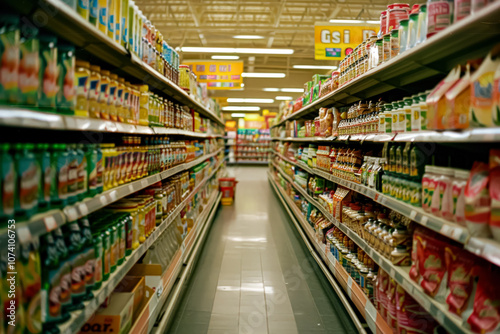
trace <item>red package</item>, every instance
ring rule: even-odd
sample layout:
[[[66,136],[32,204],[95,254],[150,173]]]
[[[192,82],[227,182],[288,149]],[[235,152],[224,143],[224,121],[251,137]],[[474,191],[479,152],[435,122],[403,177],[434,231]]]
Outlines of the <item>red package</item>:
[[[427,231],[427,235],[422,235],[419,241],[417,252],[418,260],[418,270],[421,276],[421,285],[425,293],[435,298],[438,294],[444,298],[444,294],[446,289],[446,264],[444,254],[444,250],[447,245],[444,241],[439,240]]]
[[[413,236],[412,245],[411,258],[412,264],[410,270],[409,275],[411,279],[418,283],[420,283],[420,274],[418,268],[419,268],[418,259],[418,249],[420,242],[421,244],[422,232],[422,228],[418,227],[417,227],[414,232]]]
[[[389,277],[389,282],[386,295],[387,297],[387,323],[393,331],[393,333],[397,333],[397,305],[396,292],[397,284],[394,279]]]
[[[422,308],[418,302],[413,299],[399,284],[396,289],[397,311],[398,334],[412,334],[433,333],[435,328],[438,324],[430,314],[426,310]]]
[[[491,238],[491,232],[489,226],[491,207],[491,198],[488,190],[489,178],[489,169],[487,164],[480,162],[475,162],[471,170],[470,176],[464,191],[465,197],[465,213],[466,225],[471,235],[475,237],[480,237]]]
[[[490,228],[494,239],[500,242],[500,150],[496,149],[490,149],[490,175],[489,193],[491,198],[491,211],[489,223]]]
[[[473,271],[478,258],[467,251],[453,246],[448,246],[445,250],[445,257],[448,276],[448,282],[447,282],[450,292],[446,300],[450,311],[459,315],[466,309],[473,290]]]
[[[500,290],[496,282],[500,282],[500,268],[493,266],[486,266],[476,266],[479,274],[479,278],[475,295],[473,307],[473,311],[467,321],[470,325],[473,331],[479,333],[484,333],[491,332],[499,328],[500,318]]]
[[[389,277],[387,273],[379,267],[376,284],[376,296],[378,308],[379,312],[383,318],[387,318],[387,296],[386,294],[389,283]]]

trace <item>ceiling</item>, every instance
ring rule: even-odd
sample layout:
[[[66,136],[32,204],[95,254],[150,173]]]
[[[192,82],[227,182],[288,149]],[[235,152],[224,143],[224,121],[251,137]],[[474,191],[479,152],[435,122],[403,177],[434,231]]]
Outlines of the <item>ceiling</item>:
[[[301,93],[271,92],[264,92],[262,88],[301,88],[305,82],[311,80],[312,75],[318,73],[324,74],[328,70],[303,70],[293,69],[292,65],[337,65],[337,61],[314,61],[314,26],[316,22],[327,22],[331,19],[379,20],[380,14],[393,1],[369,0],[357,0],[353,1],[339,0],[332,1],[286,0],[257,1],[229,0],[136,0],[135,2],[156,28],[160,30],[169,44],[174,47],[234,47],[257,48],[285,48],[294,50],[293,55],[240,55],[240,60],[244,61],[244,72],[286,72],[286,79],[244,79],[245,89],[237,91],[212,91],[210,96],[217,96],[251,98],[274,98],[278,96],[290,96],[295,99]],[[210,59],[212,54],[185,53],[180,55],[184,60],[199,59]],[[234,39],[233,35],[259,35],[265,38],[252,40]],[[268,105],[261,105],[262,109],[276,108],[280,101]]]

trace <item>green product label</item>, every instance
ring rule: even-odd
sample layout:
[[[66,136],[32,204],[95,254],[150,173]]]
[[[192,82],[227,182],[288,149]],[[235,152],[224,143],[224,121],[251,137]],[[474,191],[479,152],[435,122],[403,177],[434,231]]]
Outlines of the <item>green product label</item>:
[[[74,86],[75,70],[75,58],[65,55],[59,59],[58,68],[60,72],[59,77],[59,90],[57,94],[57,108],[60,110],[65,110],[74,112],[76,103],[76,91]]]
[[[0,44],[0,55],[2,60],[0,63],[0,70],[2,74],[0,77],[0,102],[14,103],[18,102],[18,84],[19,62],[19,49],[20,31],[17,26],[15,30],[5,31],[1,33]]]
[[[32,155],[18,156],[17,163],[17,169],[18,181],[16,184],[15,210],[22,214],[32,214],[38,204],[38,198],[39,192],[38,188],[39,184],[38,180],[39,174],[39,170],[34,158]]]
[[[94,283],[97,284],[102,282],[103,278],[103,246],[102,239],[94,237],[94,253],[95,257],[94,272]]]
[[[411,112],[406,112],[406,132],[411,132],[412,128],[411,130]]]
[[[29,39],[20,45],[20,56],[21,58],[19,66],[19,103],[23,105],[34,106],[36,105],[38,97],[40,64],[39,55],[39,39]]]
[[[16,175],[15,170],[15,166],[13,160],[9,154],[5,154],[2,156],[0,156],[1,166],[0,184],[1,188],[1,193],[2,197],[0,203],[0,216],[13,216],[14,212],[14,198]]]
[[[46,48],[43,50],[41,50],[40,58],[40,62],[39,81],[40,79],[39,93],[38,106],[44,108],[56,108],[56,95],[59,89],[57,79],[58,78],[57,71],[57,48]]]

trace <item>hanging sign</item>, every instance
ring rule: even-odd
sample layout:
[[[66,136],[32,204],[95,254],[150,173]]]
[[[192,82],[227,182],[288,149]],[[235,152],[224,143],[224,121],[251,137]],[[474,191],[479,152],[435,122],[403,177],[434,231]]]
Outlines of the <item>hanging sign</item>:
[[[375,35],[379,25],[371,25],[367,24],[357,25],[330,25],[322,23],[317,23],[315,26],[315,60],[342,60],[347,55],[351,53],[355,47],[372,35]]]
[[[191,71],[197,74],[198,82],[207,84],[207,89],[216,90],[221,90],[240,89],[243,82],[242,76],[243,68],[243,61],[195,61],[184,61],[183,64],[190,66]]]

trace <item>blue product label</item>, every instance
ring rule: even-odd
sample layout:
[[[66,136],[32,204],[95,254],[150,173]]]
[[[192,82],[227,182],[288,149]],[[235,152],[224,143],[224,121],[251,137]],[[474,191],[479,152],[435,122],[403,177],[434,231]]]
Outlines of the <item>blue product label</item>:
[[[78,0],[78,5],[80,8],[85,10],[88,9],[88,0]]]
[[[91,80],[90,83],[90,89],[92,90],[96,90],[98,82],[100,81],[98,80]]]
[[[109,16],[108,29],[108,31],[113,32],[114,32],[114,26],[115,28],[114,21],[114,16],[113,14]]]
[[[106,20],[107,18],[107,8],[100,8],[99,13],[99,22],[101,25],[106,26],[107,24]]]
[[[122,40],[125,44],[127,42],[128,30],[128,28],[124,28],[122,32]]]
[[[98,0],[90,0],[90,16],[94,18],[97,18],[98,12]]]
[[[120,22],[117,22],[115,25],[115,38],[119,40],[120,38]]]

